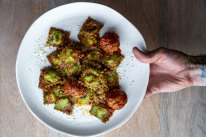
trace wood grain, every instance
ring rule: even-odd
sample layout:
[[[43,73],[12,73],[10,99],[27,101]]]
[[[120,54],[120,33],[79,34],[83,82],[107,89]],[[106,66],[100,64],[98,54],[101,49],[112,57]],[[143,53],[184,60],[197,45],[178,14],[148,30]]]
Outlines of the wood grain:
[[[21,41],[26,31],[34,20],[47,10],[65,4],[72,2],[78,2],[81,0],[20,0],[16,1],[8,0],[0,0],[0,109],[0,137],[31,137],[66,137],[66,136],[48,128],[41,123],[35,118],[31,114],[26,107],[21,98],[16,84],[15,73],[15,64],[17,52]],[[206,24],[206,4],[205,0],[173,0],[171,1],[165,0],[94,0],[89,0],[89,2],[94,2],[106,5],[118,11],[134,24],[140,31],[145,39],[148,49],[151,50],[161,46],[179,50],[189,54],[197,55],[202,54],[206,54],[206,27],[203,26]],[[106,137],[206,137],[206,124],[204,124],[206,117],[206,87],[192,87],[183,90],[180,92],[167,94],[155,95],[143,101],[139,108],[130,120],[118,129],[117,129],[102,136]]]
[[[204,24],[206,24],[206,2],[203,0],[198,0],[194,1],[190,0],[176,0],[170,1],[164,0],[160,0],[160,46],[174,49],[179,50],[188,54],[195,55],[206,54],[206,28]],[[205,114],[206,112],[206,87],[191,87],[176,93],[165,94],[161,94],[159,102],[160,106],[160,133],[159,137],[206,137],[206,126],[205,122],[206,118]]]
[[[49,137],[49,130],[35,118],[32,115],[26,107],[18,91],[15,75],[15,65],[17,52],[21,41],[25,33],[31,24],[36,18],[47,10],[46,4],[39,0],[34,0],[30,1],[22,0],[15,1],[9,0],[1,0],[0,3],[0,63],[0,121],[0,137],[43,137],[41,136]]]

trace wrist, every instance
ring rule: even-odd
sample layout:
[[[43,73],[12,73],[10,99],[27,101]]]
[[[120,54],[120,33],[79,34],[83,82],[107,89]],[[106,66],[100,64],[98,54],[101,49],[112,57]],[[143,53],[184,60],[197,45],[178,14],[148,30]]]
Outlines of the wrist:
[[[190,78],[192,82],[192,85],[195,86],[206,86],[206,66],[205,62],[202,62],[202,65],[201,62],[191,62],[189,66],[188,71]],[[194,56],[193,59],[193,60],[197,60]]]

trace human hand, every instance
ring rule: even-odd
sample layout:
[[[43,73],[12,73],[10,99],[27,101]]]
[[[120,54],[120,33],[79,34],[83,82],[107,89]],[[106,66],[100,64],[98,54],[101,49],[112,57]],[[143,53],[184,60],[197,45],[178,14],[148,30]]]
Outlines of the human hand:
[[[185,88],[194,85],[206,85],[206,66],[202,65],[197,65],[193,62],[190,60],[195,60],[196,57],[192,57],[185,54],[181,52],[164,48],[159,48],[153,51],[148,51],[150,52],[145,53],[141,51],[137,48],[134,48],[133,51],[135,56],[140,62],[145,63],[149,63],[150,65],[150,75],[149,82],[146,93],[145,98],[152,95],[152,94],[166,92],[174,92]]]

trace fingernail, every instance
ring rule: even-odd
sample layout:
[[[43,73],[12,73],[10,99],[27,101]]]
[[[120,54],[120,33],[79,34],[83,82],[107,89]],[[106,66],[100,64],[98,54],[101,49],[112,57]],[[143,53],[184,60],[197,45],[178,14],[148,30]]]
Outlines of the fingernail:
[[[133,50],[138,50],[138,48],[137,47],[133,47]]]

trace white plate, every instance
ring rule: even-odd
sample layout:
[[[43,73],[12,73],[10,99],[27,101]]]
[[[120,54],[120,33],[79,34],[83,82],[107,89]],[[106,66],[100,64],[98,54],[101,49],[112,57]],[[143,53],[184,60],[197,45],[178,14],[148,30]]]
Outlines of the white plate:
[[[147,49],[143,38],[139,31],[125,18],[117,12],[110,8],[99,4],[80,2],[82,3],[73,3],[58,7],[47,12],[37,19],[31,26],[25,35],[20,46],[17,57],[16,66],[16,77],[20,93],[25,103],[34,116],[42,122],[51,128],[63,133],[76,136],[90,136],[99,135],[112,130],[120,126],[128,120],[134,113],[140,104],[146,91],[149,77],[149,65],[141,63],[135,59],[132,52],[132,48],[136,46],[142,50]],[[72,39],[77,40],[77,35],[81,26],[88,16],[89,16],[103,23],[104,26],[100,33],[101,37],[106,31],[114,31],[120,36],[120,47],[125,58],[118,69],[121,78],[120,81],[121,88],[127,93],[128,98],[128,102],[123,109],[116,111],[109,121],[105,124],[96,118],[87,113],[89,108],[88,105],[82,108],[78,107],[75,107],[74,114],[71,116],[64,114],[53,109],[54,105],[47,106],[43,105],[43,97],[42,90],[38,88],[39,77],[41,69],[49,65],[48,61],[46,59],[46,55],[55,50],[45,47],[45,43],[48,31],[50,27],[55,27],[70,31]],[[86,112],[81,113],[81,110]]]

